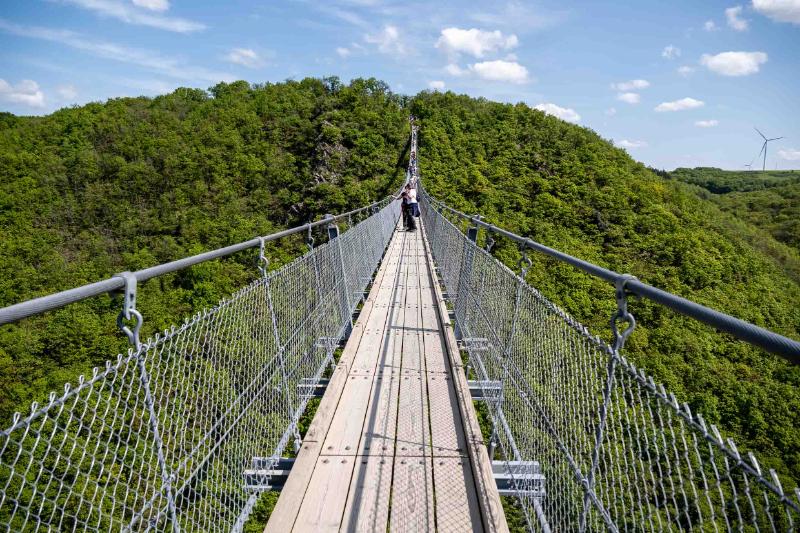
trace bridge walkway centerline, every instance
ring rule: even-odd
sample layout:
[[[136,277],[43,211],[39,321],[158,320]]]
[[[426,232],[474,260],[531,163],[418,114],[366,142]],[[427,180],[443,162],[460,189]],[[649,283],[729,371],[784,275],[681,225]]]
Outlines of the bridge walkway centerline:
[[[369,294],[331,378],[265,531],[507,531],[507,526],[457,348],[425,238],[423,224],[416,233],[395,229]]]

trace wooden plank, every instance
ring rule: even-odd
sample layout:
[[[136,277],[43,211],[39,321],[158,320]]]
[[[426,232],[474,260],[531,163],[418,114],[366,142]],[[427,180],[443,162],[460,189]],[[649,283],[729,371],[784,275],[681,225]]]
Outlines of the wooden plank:
[[[428,415],[428,403],[426,389],[423,374],[417,373],[403,373],[399,378],[399,403],[397,420],[396,451],[396,456],[417,456],[430,454],[430,435]]]
[[[337,407],[354,358],[366,329],[365,326],[374,308],[374,298],[368,297],[366,302],[340,357],[339,362],[332,375],[328,386],[304,439],[306,441],[320,441],[324,439],[333,416],[333,414]],[[383,261],[376,275],[374,287],[381,286],[387,272],[387,264]],[[398,233],[394,234],[391,242],[398,240]]]
[[[354,532],[363,532],[386,531],[389,517],[389,507],[392,479],[393,457],[357,457],[355,466],[351,481],[346,507],[342,518],[341,531]]]
[[[467,445],[463,427],[460,421],[460,411],[451,376],[447,374],[432,373],[426,372],[429,399],[432,453],[434,457],[457,456],[465,456],[467,452]]]
[[[348,378],[338,406],[335,412],[320,453],[326,455],[355,455],[360,441],[367,407],[373,382],[373,375],[355,375],[351,373]]]
[[[398,376],[386,375],[375,375],[358,448],[358,455],[394,456],[400,378]]]
[[[469,459],[465,457],[442,457],[433,459],[434,489],[436,497],[435,509],[436,515],[437,531],[458,533],[466,531],[480,532],[484,530],[482,522],[480,508],[475,491],[475,487]]]
[[[440,287],[437,280],[433,276],[433,261],[430,255],[430,248],[426,239],[423,239],[427,255],[429,284],[434,288],[435,300],[445,342],[446,354],[451,366],[455,390],[461,415],[460,419],[467,439],[467,447],[484,529],[489,531],[508,532],[508,525],[493,476],[488,454],[482,438],[475,409],[469,391],[466,377],[461,367],[460,355]]]
[[[312,477],[307,489],[292,531],[299,533],[312,532],[339,531],[355,461],[354,457],[320,456],[317,460]]]
[[[265,533],[284,533],[292,529],[305,494],[308,483],[311,478],[319,453],[320,444],[316,442],[304,442],[294,462],[291,473],[286,482],[266,527]]]
[[[399,533],[433,531],[435,527],[434,516],[434,506],[431,459],[427,457],[395,457],[391,500],[390,531]]]

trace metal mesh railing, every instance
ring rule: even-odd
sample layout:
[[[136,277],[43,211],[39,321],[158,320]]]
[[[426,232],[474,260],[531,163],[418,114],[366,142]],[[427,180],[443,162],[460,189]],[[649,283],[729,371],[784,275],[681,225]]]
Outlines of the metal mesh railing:
[[[742,456],[731,439],[724,439],[717,430],[623,357],[620,344],[612,348],[523,281],[528,266],[523,262],[521,275],[517,275],[465,235],[426,195],[422,195],[422,215],[425,231],[453,309],[460,338],[469,355],[470,373],[486,387],[483,393],[493,424],[492,447],[497,446],[497,456],[508,463],[507,472],[526,471],[514,481],[514,490],[531,530],[611,530],[790,531],[800,527],[800,491],[784,492],[775,471],[763,472],[752,453]]]
[[[130,350],[58,394],[54,393],[41,405],[34,404],[27,416],[16,415],[10,428],[0,433],[0,531],[123,531],[158,530],[227,531],[240,529],[255,501],[258,490],[248,486],[242,474],[257,461],[279,457],[291,440],[297,438],[297,424],[308,398],[301,387],[318,381],[342,338],[384,252],[399,215],[397,203],[392,201],[342,234],[276,271],[270,272],[218,304]]]

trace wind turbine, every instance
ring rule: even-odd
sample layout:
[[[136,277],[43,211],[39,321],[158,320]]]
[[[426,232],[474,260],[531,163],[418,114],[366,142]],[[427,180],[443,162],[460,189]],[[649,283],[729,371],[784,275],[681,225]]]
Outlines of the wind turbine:
[[[752,163],[748,164],[744,164],[744,167],[749,171],[750,171],[752,167]]]
[[[754,128],[764,140],[761,150],[759,153],[760,156],[763,151],[763,156],[762,171],[765,171],[765,168],[767,152],[768,143],[772,141],[782,139],[783,137],[772,138],[768,139],[764,135],[761,131],[754,127]]]

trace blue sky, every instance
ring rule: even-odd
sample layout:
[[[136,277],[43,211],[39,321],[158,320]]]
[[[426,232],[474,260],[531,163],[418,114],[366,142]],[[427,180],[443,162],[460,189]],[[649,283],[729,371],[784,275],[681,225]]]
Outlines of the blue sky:
[[[157,95],[181,86],[207,88],[219,81],[277,82],[290,78],[336,75],[343,79],[374,76],[388,82],[394,91],[411,95],[424,89],[449,90],[506,102],[523,102],[590,128],[628,150],[635,159],[660,168],[703,165],[739,169],[752,162],[762,145],[754,125],[770,137],[786,137],[770,144],[767,168],[800,168],[800,0],[690,1],[621,0],[616,2],[584,1],[489,2],[357,0],[267,2],[180,0],[0,0],[0,110],[21,114],[44,114],[65,106],[121,96]]]

